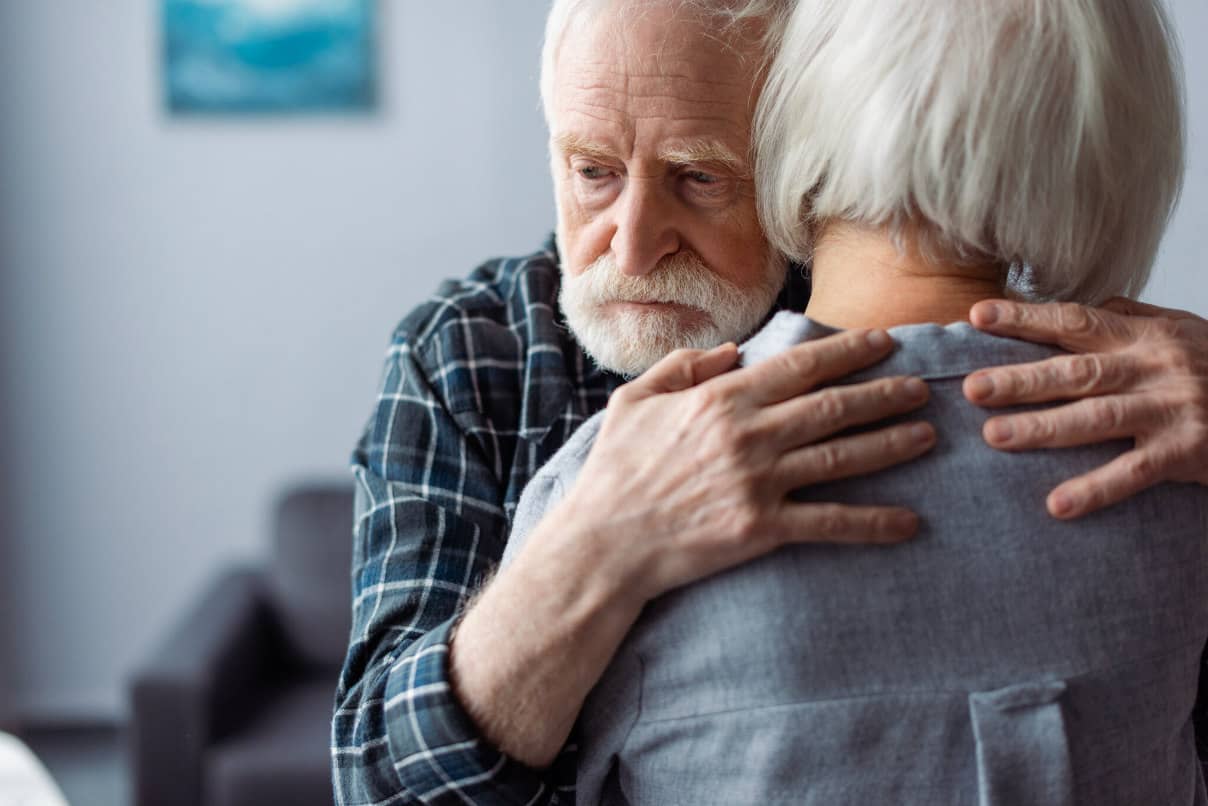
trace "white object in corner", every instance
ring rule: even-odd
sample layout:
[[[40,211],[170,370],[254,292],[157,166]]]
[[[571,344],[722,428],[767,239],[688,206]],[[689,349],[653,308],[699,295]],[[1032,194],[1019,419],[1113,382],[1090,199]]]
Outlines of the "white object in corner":
[[[0,732],[0,806],[68,806],[67,801],[45,768],[28,748],[19,740],[8,734]]]

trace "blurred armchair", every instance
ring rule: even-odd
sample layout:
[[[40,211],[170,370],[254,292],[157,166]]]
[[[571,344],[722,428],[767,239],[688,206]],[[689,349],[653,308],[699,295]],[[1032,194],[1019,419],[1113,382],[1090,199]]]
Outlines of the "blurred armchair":
[[[310,486],[288,490],[276,508],[272,549],[267,569],[237,569],[224,574],[134,677],[131,688],[132,722],[131,739],[135,800],[139,806],[241,806],[245,804],[332,804],[328,738],[335,689],[350,630],[351,487]]]

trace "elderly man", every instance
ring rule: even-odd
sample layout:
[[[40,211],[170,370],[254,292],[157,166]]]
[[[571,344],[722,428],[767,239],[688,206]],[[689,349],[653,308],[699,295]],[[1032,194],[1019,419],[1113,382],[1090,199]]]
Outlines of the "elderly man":
[[[764,59],[788,0],[556,0],[549,19],[542,80],[558,206],[558,239],[532,257],[488,263],[465,282],[450,283],[398,327],[377,408],[355,455],[358,495],[354,558],[354,624],[333,725],[333,782],[340,803],[571,803],[574,799],[575,748],[570,733],[582,703],[645,603],[663,593],[766,553],[787,541],[889,542],[910,538],[918,521],[902,508],[790,501],[787,491],[898,464],[928,451],[935,438],[929,426],[916,422],[836,437],[836,433],[921,407],[927,389],[912,379],[893,378],[818,392],[816,386],[882,359],[892,349],[882,331],[853,331],[801,345],[757,366],[734,370],[725,385],[704,383],[735,366],[734,345],[777,308],[804,309],[808,288],[769,251],[756,217],[751,173],[750,124]],[[987,406],[1081,398],[1057,409],[991,419],[985,435],[994,447],[1016,450],[1134,437],[1134,451],[1051,492],[1046,506],[1055,517],[1075,518],[1167,478],[1208,482],[1208,325],[1193,316],[1119,302],[1112,310],[982,303],[972,314],[973,323],[1002,334],[1053,342],[1079,353],[1038,364],[976,373],[965,384],[970,399]],[[533,473],[623,382],[686,347],[613,395],[609,423],[592,449],[600,473],[574,487],[530,535],[530,547],[466,605],[502,554],[519,493]]]

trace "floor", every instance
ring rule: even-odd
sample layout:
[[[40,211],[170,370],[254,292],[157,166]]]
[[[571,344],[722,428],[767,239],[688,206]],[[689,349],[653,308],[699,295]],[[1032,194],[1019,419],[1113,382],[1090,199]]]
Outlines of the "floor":
[[[65,729],[61,728],[41,729],[22,732],[21,737],[48,769],[72,806],[128,806],[132,801],[124,733],[117,728],[101,726],[95,727]]]

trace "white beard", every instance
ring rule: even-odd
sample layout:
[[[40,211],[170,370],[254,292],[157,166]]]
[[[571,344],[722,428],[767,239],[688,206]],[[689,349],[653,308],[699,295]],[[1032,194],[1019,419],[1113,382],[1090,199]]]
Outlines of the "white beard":
[[[692,252],[679,252],[664,259],[647,275],[635,277],[620,274],[611,255],[603,255],[576,277],[563,270],[559,300],[570,329],[589,356],[603,368],[628,377],[636,377],[676,348],[707,349],[749,336],[771,308],[785,281],[785,261],[775,254],[767,255],[761,276],[750,288],[742,288],[715,274]],[[664,309],[605,311],[607,304],[621,302],[650,302],[677,303],[700,312],[688,322],[680,312]]]

